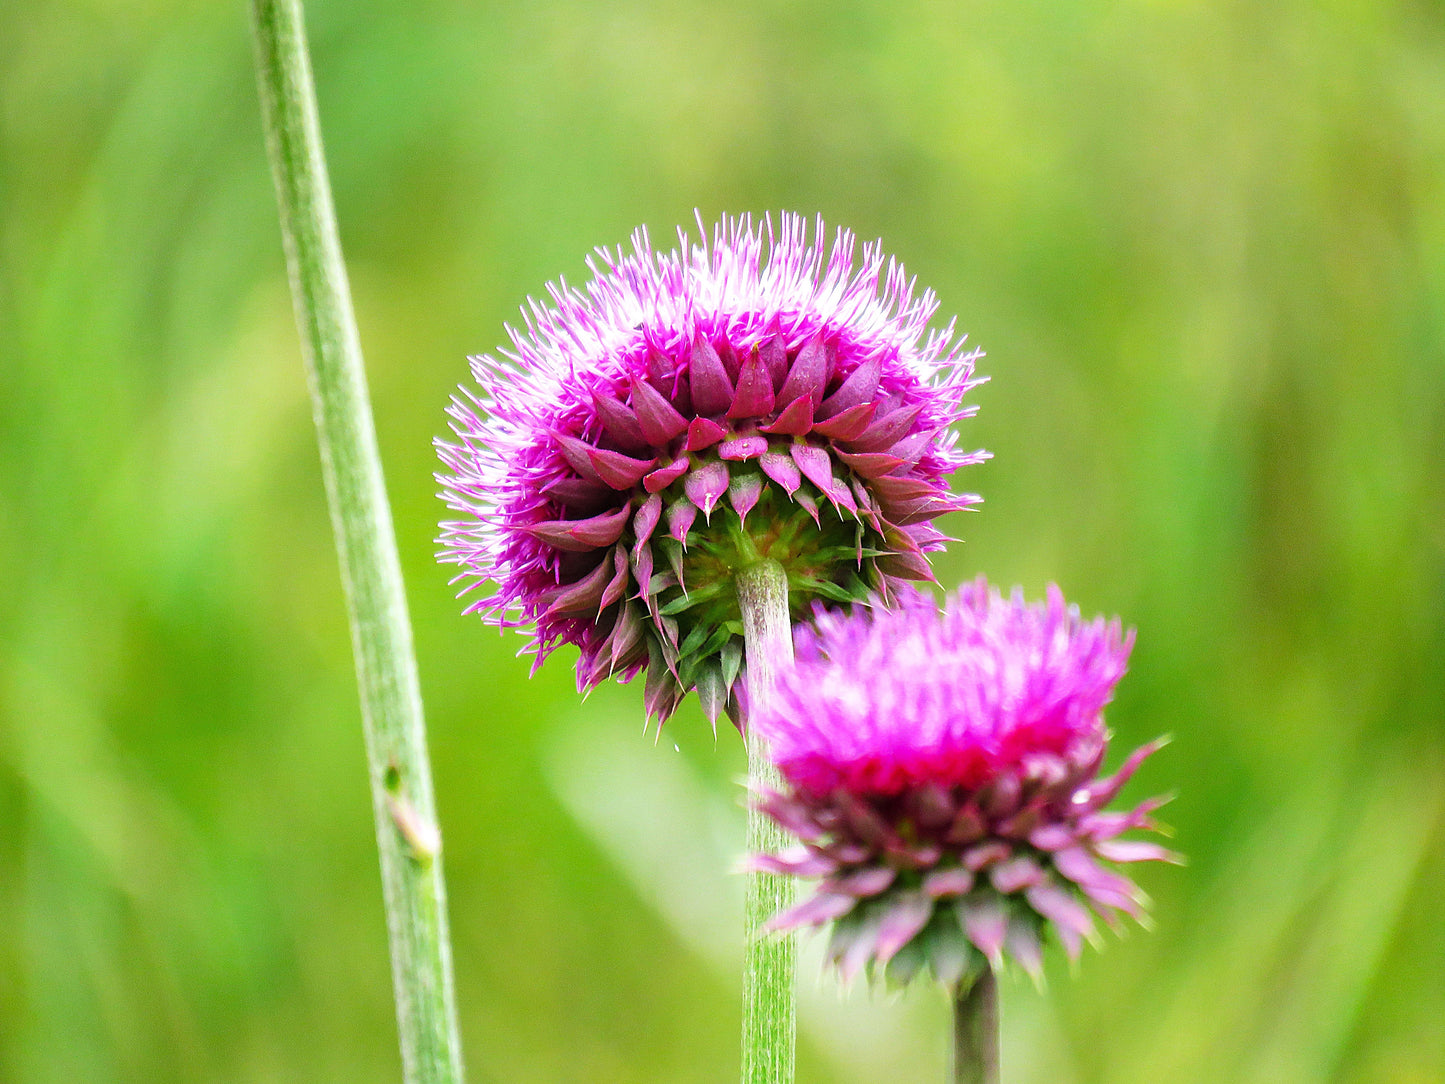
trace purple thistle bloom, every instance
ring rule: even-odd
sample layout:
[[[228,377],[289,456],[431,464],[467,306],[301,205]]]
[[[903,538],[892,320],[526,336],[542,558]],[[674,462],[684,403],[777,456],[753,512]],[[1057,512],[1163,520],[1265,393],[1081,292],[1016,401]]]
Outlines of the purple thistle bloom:
[[[1124,814],[1102,811],[1160,741],[1139,749],[1111,777],[1098,778],[1108,742],[1102,712],[1125,669],[1133,638],[1114,621],[1083,622],[1052,585],[1045,605],[1026,605],[1018,592],[1007,601],[981,578],[961,589],[941,614],[931,599],[911,589],[892,608],[817,614],[814,626],[796,629],[797,663],[780,677],[775,696],[753,716],[786,783],[784,791],[762,793],[757,806],[802,842],[794,854],[755,856],[759,869],[823,879],[814,896],[771,922],[775,929],[834,922],[828,957],[849,977],[870,965],[905,983],[927,962],[939,979],[953,985],[1006,954],[1037,976],[1045,930],[1055,930],[1072,957],[1095,931],[1091,911],[1113,924],[1120,912],[1142,920],[1145,897],[1129,879],[1100,863],[1176,859],[1157,844],[1115,838],[1132,828],[1151,828],[1156,799]]]
[[[711,720],[724,708],[739,719],[743,646],[731,571],[760,559],[776,559],[787,573],[794,617],[805,620],[815,602],[890,598],[906,580],[932,578],[926,555],[947,541],[931,520],[980,500],[949,491],[947,476],[988,456],[958,451],[952,424],[975,410],[961,401],[973,386],[977,351],[965,352],[952,327],[926,330],[939,304],[875,245],[864,245],[858,266],[853,235],[841,229],[827,249],[820,220],[811,236],[802,217],[784,214],[779,222],[726,219],[696,245],[680,230],[678,250],[655,253],[644,229],[633,235],[631,253],[599,249],[585,290],[549,283],[549,303],[531,302],[509,350],[470,359],[479,394],[464,388],[448,409],[457,443],[438,441],[445,501],[461,517],[441,524],[441,561],[458,564],[462,597],[491,581],[498,589],[466,606],[499,625],[531,629],[537,664],[562,643],[579,647],[578,690],[648,670],[647,712],[662,722],[694,686]]]

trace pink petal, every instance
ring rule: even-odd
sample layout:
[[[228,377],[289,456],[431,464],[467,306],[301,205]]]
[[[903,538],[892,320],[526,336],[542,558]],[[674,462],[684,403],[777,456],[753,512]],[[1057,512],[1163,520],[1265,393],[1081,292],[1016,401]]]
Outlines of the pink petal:
[[[879,964],[885,964],[926,926],[933,913],[934,902],[920,891],[910,891],[895,893],[886,903],[887,908],[881,921],[876,946],[876,959]]]
[[[857,897],[868,897],[877,895],[891,886],[896,878],[896,871],[886,866],[877,866],[859,870],[834,879],[830,884],[833,890]]]
[[[701,510],[705,517],[709,517],[712,510],[728,488],[729,480],[728,468],[722,462],[712,462],[697,469],[688,475],[684,482],[684,491],[690,501]]]
[[[1052,923],[1059,934],[1071,958],[1078,957],[1082,938],[1093,936],[1095,931],[1094,923],[1087,909],[1069,892],[1056,884],[1043,884],[1028,888],[1025,892],[1025,898],[1034,910]]]
[[[697,507],[689,500],[684,498],[676,501],[667,510],[667,521],[670,536],[685,545],[687,535],[697,515]]]
[[[1006,861],[995,864],[989,871],[990,880],[996,890],[1002,894],[1009,895],[1022,889],[1043,883],[1045,877],[1043,869],[1031,858],[1026,855],[1018,855]]]
[[[853,909],[858,901],[852,896],[818,893],[802,903],[770,919],[765,927],[772,930],[782,930],[802,926],[817,926],[841,917]]]
[[[791,496],[797,491],[801,483],[801,475],[796,465],[790,457],[781,453],[767,452],[760,456],[760,465],[764,473],[783,488]]]
[[[933,899],[948,898],[965,895],[974,887],[975,875],[964,867],[954,867],[934,870],[925,876],[922,886],[924,892]]]
[[[1144,841],[1126,841],[1114,840],[1096,843],[1094,849],[1097,854],[1107,860],[1120,863],[1126,863],[1155,860],[1179,864],[1183,861],[1181,856],[1156,843]]]
[[[997,965],[1007,933],[1008,925],[1007,914],[1001,902],[996,897],[979,899],[964,897],[955,904],[964,930],[970,941],[991,961]]]
[[[730,503],[739,516],[740,523],[745,522],[746,516],[756,504],[761,495],[763,486],[762,478],[755,474],[747,474],[730,479],[728,494]]]
[[[831,458],[825,449],[805,444],[793,444],[790,450],[791,457],[802,473],[826,495],[831,493],[834,483]]]

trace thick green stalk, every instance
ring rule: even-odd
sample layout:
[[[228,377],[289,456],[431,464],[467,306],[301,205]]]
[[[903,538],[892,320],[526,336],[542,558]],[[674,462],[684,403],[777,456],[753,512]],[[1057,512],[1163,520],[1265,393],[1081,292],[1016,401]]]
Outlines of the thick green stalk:
[[[412,638],[389,507],[384,486],[359,344],[323,155],[300,0],[253,0],[257,71],[268,146],[278,198],[283,238],[350,620],[371,781],[405,1080],[410,1084],[460,1084],[462,1076],[440,846]]]
[[[769,934],[761,928],[769,918],[792,905],[792,879],[774,874],[755,872],[748,874],[745,908],[745,955],[741,1079],[744,1084],[791,1084],[794,1078],[796,937],[792,934]],[[754,710],[771,695],[779,666],[791,662],[793,655],[786,573],[775,560],[761,560],[736,573],[735,584],[744,626],[749,701]],[[747,737],[749,788],[754,794],[762,787],[780,788],[781,780],[761,737],[750,727]],[[788,845],[788,837],[773,821],[750,808],[747,831],[748,854],[777,853]]]
[[[954,1005],[954,1060],[952,1081],[956,1084],[999,1084],[999,1071],[998,1031],[999,1027],[997,979],[991,966],[985,964],[983,970],[968,986],[955,992]]]

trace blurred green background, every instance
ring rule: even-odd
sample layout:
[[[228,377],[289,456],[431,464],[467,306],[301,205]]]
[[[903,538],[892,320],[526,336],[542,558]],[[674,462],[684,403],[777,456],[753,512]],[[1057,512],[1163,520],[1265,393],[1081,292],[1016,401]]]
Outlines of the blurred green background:
[[[1142,870],[1158,921],[1070,967],[1055,959],[1044,994],[1016,977],[1004,984],[1007,1077],[1023,1082],[1445,1081],[1445,228],[1445,12],[1424,2],[766,3],[469,4],[454,0],[317,0],[309,6],[322,116],[412,602],[445,835],[465,1041],[473,1081],[717,1082],[736,1078],[739,742],[687,707],[656,742],[642,734],[639,687],[606,688],[580,706],[562,654],[531,681],[509,638],[458,615],[434,551],[433,440],[468,353],[492,349],[525,296],[646,222],[661,243],[693,215],[792,208],[885,240],[989,353],[965,443],[997,454],[958,480],[987,498],[940,566],[948,586],[979,572],[1037,594],[1053,578],[1089,612],[1117,613],[1138,627],[1138,650],[1110,718],[1121,746],[1175,734],[1125,797],[1177,789],[1168,817],[1190,866]],[[398,1080],[383,924],[350,652],[256,106],[245,5],[197,0],[20,0],[0,7],[0,1078],[9,1083]],[[936,991],[846,996],[806,971],[799,1083],[942,1079],[946,1006]]]

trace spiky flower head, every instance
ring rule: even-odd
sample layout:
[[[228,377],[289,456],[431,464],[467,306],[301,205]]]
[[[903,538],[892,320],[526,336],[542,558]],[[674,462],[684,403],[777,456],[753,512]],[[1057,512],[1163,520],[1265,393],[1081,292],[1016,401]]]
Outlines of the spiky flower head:
[[[741,626],[731,573],[758,559],[774,558],[786,569],[794,617],[804,619],[815,602],[889,598],[905,580],[932,578],[925,555],[946,541],[931,521],[979,498],[950,493],[946,476],[986,455],[959,452],[951,424],[973,412],[961,400],[972,385],[976,352],[965,352],[952,327],[927,330],[938,303],[875,245],[865,245],[856,265],[854,235],[841,229],[828,249],[820,220],[810,236],[803,218],[783,214],[778,224],[727,218],[695,244],[680,230],[678,250],[658,254],[640,229],[629,252],[599,249],[584,290],[550,283],[548,303],[531,302],[508,350],[470,359],[478,390],[463,389],[448,408],[457,443],[438,441],[445,501],[461,517],[441,524],[442,561],[458,564],[463,597],[490,581],[497,591],[466,606],[501,625],[530,629],[537,663],[562,643],[578,646],[578,690],[648,669],[648,715],[663,721],[694,686],[712,720],[723,709],[741,717]]]
[[[1093,913],[1114,924],[1120,912],[1142,920],[1145,897],[1129,879],[1101,863],[1174,858],[1156,843],[1116,839],[1131,828],[1149,827],[1157,799],[1124,813],[1103,810],[1158,742],[1136,751],[1112,777],[1098,777],[1108,741],[1101,712],[1125,669],[1132,642],[1116,621],[1084,622],[1051,585],[1046,604],[1028,606],[1018,593],[1006,600],[980,579],[957,592],[941,614],[933,601],[915,590],[896,600],[895,608],[818,615],[814,627],[796,630],[797,663],[782,675],[775,695],[752,716],[786,782],[758,798],[759,808],[802,842],[792,854],[756,856],[760,869],[823,879],[812,897],[772,921],[776,928],[834,923],[827,956],[847,978],[865,969],[905,983],[927,963],[939,979],[954,986],[1007,954],[1037,977],[1046,931],[1054,929],[1072,957],[1094,932]]]

